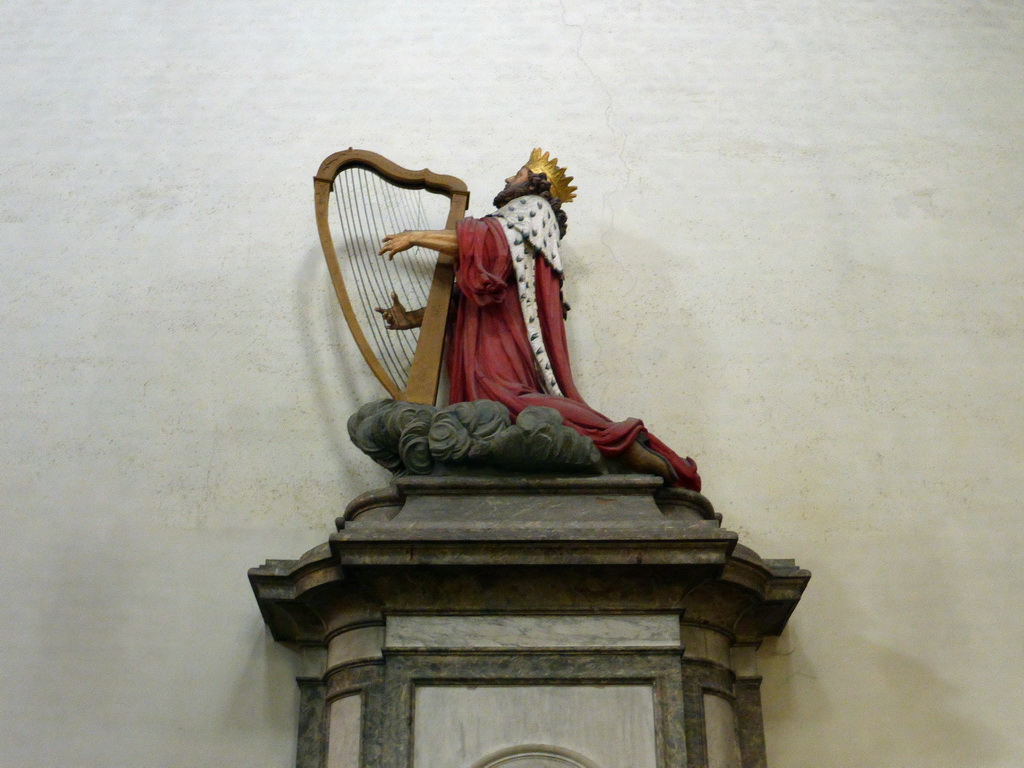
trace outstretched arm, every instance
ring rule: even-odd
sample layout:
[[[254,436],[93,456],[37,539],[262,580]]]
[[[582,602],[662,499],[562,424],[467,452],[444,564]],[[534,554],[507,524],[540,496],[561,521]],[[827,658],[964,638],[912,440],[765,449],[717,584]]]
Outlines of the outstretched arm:
[[[423,247],[449,255],[457,260],[458,250],[458,242],[456,232],[452,230],[433,230],[431,231],[406,231],[396,234],[388,235],[383,238],[383,245],[379,253],[387,256],[390,261],[396,254],[414,247]]]

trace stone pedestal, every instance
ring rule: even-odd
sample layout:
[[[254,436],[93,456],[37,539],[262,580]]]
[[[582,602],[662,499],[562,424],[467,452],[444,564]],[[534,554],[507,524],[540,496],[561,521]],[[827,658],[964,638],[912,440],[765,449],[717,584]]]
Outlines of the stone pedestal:
[[[749,768],[766,766],[755,650],[765,636],[780,634],[810,576],[788,560],[764,560],[738,543],[703,496],[683,490],[662,490],[658,478],[627,475],[586,478],[521,477],[517,478],[425,477],[399,479],[394,488],[361,496],[349,506],[330,540],[295,560],[272,560],[248,573],[263,615],[277,641],[294,645],[303,657],[297,766],[305,768]]]

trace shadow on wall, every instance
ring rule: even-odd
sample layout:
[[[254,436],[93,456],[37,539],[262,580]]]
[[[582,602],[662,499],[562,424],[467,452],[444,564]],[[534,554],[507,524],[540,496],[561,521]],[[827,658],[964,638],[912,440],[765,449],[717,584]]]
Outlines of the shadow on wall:
[[[843,620],[809,628],[802,623],[799,609],[781,637],[764,642],[760,656],[764,685],[767,746],[771,765],[843,768],[949,768],[1012,765],[1004,741],[993,727],[969,713],[978,707],[960,703],[966,692],[941,676],[941,668],[889,646],[862,636],[862,617],[842,589],[828,585],[830,612]],[[815,573],[819,591],[824,589],[820,565]],[[842,723],[841,732],[835,732],[837,721]]]
[[[367,366],[350,336],[332,288],[322,251],[317,247],[308,251],[296,277],[296,300],[295,313],[300,331],[302,348],[321,423],[330,446],[336,469],[345,487],[360,488],[365,484],[365,474],[358,471],[377,469],[350,442],[347,431],[347,419],[360,405],[386,396]],[[382,474],[380,485],[387,485],[386,476]]]
[[[715,492],[705,470],[714,475],[715,468],[701,463],[708,447],[707,430],[711,428],[709,405],[714,400],[708,362],[717,351],[709,347],[709,339],[696,315],[706,310],[706,304],[690,282],[695,260],[689,252],[675,252],[664,243],[615,226],[614,220],[600,223],[601,240],[575,241],[571,230],[561,252],[566,273],[564,294],[573,308],[566,321],[571,365],[578,390],[593,407],[614,419],[637,418],[681,456],[692,456],[697,462],[713,501]],[[615,210],[615,218],[630,219],[629,208]],[[597,209],[579,216],[599,215]]]
[[[254,723],[263,726],[268,721],[277,724],[276,730],[287,732],[287,738],[294,740],[296,732],[299,692],[295,677],[298,672],[298,660],[295,652],[276,643],[257,610],[245,629],[244,636],[249,644],[249,651],[229,701],[224,710],[224,726],[232,732],[242,734],[252,730]],[[253,714],[254,709],[261,712],[262,717],[257,719]],[[239,651],[244,647],[240,631]]]

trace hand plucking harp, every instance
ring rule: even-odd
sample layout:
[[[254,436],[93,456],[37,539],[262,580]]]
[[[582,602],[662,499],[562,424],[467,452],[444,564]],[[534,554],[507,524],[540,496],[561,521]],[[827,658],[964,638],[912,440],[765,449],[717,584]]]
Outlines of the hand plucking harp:
[[[381,314],[386,326],[390,330],[407,330],[420,327],[423,321],[424,308],[410,311],[405,308],[399,300],[396,293],[391,292],[392,306],[387,309],[375,307],[375,311]]]
[[[414,233],[407,231],[399,233],[385,236],[382,241],[383,243],[378,255],[386,255],[388,260],[392,260],[396,254],[412,248],[415,244],[414,239]]]

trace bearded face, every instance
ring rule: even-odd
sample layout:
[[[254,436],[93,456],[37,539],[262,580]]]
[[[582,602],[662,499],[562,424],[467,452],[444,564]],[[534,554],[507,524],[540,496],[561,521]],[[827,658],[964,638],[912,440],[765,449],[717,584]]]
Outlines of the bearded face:
[[[524,166],[515,175],[505,179],[505,187],[493,200],[494,208],[500,208],[517,198],[527,195],[537,195],[542,197],[550,203],[557,220],[561,237],[565,237],[567,226],[567,219],[560,202],[557,198],[553,198],[550,193],[551,183],[545,173],[534,173]]]
[[[546,175],[532,173],[524,166],[513,176],[506,179],[504,189],[494,198],[493,205],[497,208],[501,208],[509,202],[519,197],[530,194],[537,194],[537,181],[538,177],[546,180]]]

